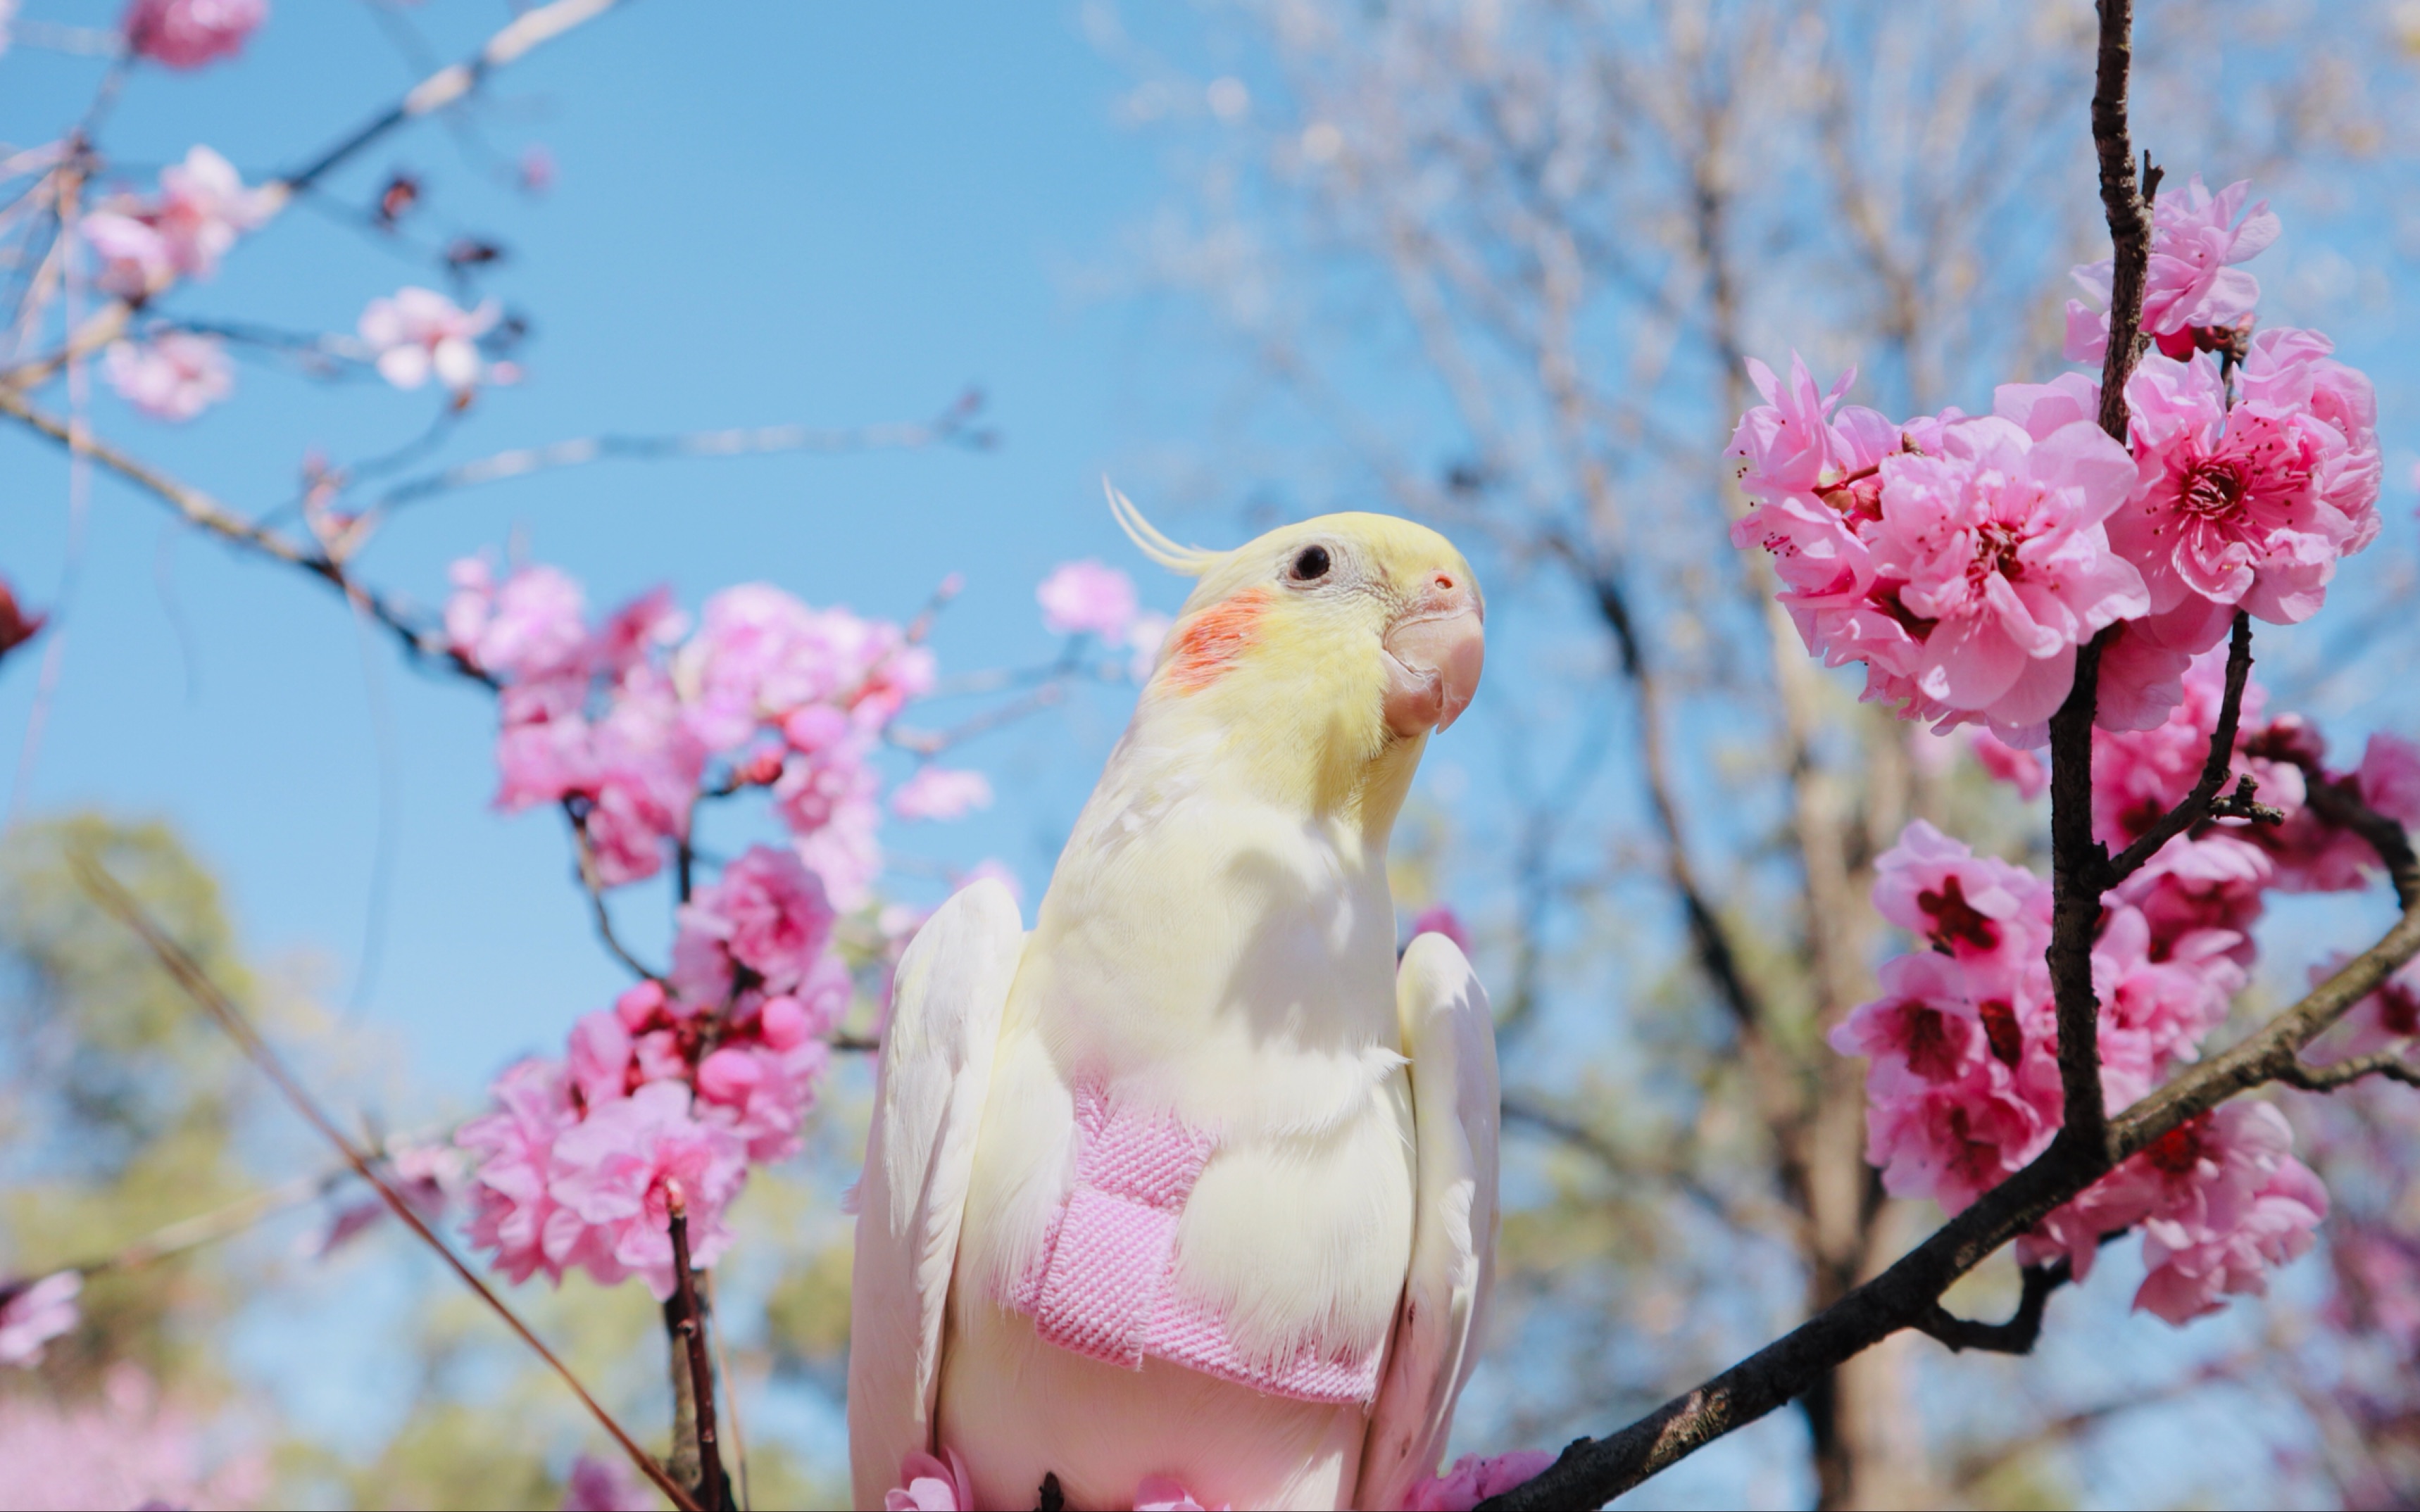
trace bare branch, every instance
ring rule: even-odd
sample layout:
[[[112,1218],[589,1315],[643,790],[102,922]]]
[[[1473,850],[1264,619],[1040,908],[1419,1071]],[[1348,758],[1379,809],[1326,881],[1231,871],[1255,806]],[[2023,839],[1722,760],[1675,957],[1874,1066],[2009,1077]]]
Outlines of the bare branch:
[[[799,424],[722,429],[658,436],[600,435],[497,453],[401,483],[380,497],[372,508],[385,514],[448,491],[557,469],[608,460],[637,460],[799,452],[830,454],[956,444],[978,449],[992,445],[992,432],[972,426],[980,409],[981,394],[971,391],[930,423],[892,423],[845,428],[814,427]]]
[[[436,666],[493,688],[499,686],[493,676],[456,655],[437,627],[420,625],[399,606],[351,578],[344,563],[315,540],[307,543],[237,515],[206,493],[187,486],[111,445],[32,406],[19,392],[0,383],[0,414],[11,416],[76,455],[87,456],[170,505],[186,522],[247,551],[302,569],[336,590],[359,609],[392,632],[411,660]]]
[[[696,1502],[628,1435],[551,1350],[453,1252],[376,1167],[372,1160],[339,1130],[236,1004],[92,855],[79,851],[70,858],[80,881],[98,904],[137,935],[177,983],[238,1045],[315,1130],[338,1150],[354,1174],[370,1185],[396,1216],[439,1257],[559,1377],[639,1470],[684,1512],[703,1512]]]
[[[1956,1352],[1969,1350],[2022,1355],[2030,1353],[2039,1337],[2049,1295],[2071,1279],[2069,1264],[2063,1257],[2050,1265],[2024,1268],[2019,1305],[2009,1319],[2000,1323],[1989,1323],[1955,1317],[1937,1302],[1915,1326]]]
[[[2402,1051],[2390,1048],[2317,1067],[2297,1059],[2280,1072],[2275,1079],[2303,1090],[2325,1092],[2341,1088],[2375,1073],[2412,1087],[2420,1087],[2420,1069],[2405,1059]]]

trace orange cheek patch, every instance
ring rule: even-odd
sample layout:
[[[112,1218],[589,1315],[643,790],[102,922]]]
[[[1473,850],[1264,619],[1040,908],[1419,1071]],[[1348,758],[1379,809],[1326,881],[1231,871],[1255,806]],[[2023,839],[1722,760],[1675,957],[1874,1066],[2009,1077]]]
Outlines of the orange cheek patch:
[[[1266,588],[1252,588],[1198,613],[1178,634],[1166,674],[1177,687],[1192,692],[1211,686],[1230,669],[1241,653],[1259,639],[1261,618],[1270,603],[1271,594]]]

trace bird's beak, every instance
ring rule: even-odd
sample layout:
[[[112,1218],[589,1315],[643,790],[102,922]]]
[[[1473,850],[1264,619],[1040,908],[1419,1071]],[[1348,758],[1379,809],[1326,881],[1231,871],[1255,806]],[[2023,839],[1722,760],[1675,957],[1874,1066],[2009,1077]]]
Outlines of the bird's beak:
[[[1403,738],[1449,727],[1472,700],[1481,677],[1484,650],[1483,608],[1471,584],[1456,575],[1439,569],[1387,631],[1381,640],[1388,659],[1388,683],[1384,706],[1388,729]]]

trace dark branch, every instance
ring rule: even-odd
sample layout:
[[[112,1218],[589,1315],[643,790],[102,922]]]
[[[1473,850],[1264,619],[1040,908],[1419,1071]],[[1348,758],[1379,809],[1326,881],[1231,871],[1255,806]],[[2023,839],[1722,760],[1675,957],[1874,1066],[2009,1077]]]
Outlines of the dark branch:
[[[676,1178],[666,1179],[666,1193],[675,1288],[666,1312],[675,1349],[684,1352],[691,1406],[698,1477],[692,1489],[698,1502],[710,1512],[723,1512],[730,1506],[729,1483],[719,1452],[713,1374],[690,1252],[685,1192]]]
[[[1959,1318],[1936,1302],[1916,1327],[1956,1352],[1969,1350],[2021,1355],[2030,1353],[2040,1336],[2046,1304],[2051,1293],[2072,1278],[2068,1262],[2064,1257],[2048,1266],[2025,1267],[2022,1273],[2022,1288],[2019,1304],[2010,1319],[1998,1324]]]
[[[2249,614],[2240,609],[2234,614],[2222,702],[2204,767],[2193,790],[2109,863],[2102,889],[2115,886],[2149,861],[2168,841],[2215,814],[2239,813],[2242,817],[2259,818],[2257,813],[2239,810],[2219,797],[2231,769],[2240,723],[2242,700],[2253,662]],[[2248,810],[2252,795],[2246,791],[2240,795]]]
[[[561,805],[573,831],[578,861],[577,875],[589,901],[596,931],[610,952],[638,977],[662,982],[664,975],[646,966],[621,944],[613,929],[593,841],[588,828],[589,800],[577,795],[565,797]]]

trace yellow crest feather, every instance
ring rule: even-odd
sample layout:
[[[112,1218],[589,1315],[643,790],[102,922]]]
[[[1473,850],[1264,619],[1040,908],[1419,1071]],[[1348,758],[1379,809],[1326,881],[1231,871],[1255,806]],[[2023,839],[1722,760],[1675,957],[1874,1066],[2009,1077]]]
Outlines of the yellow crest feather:
[[[1223,559],[1226,554],[1196,547],[1180,546],[1149,521],[1127,497],[1114,487],[1104,476],[1104,486],[1112,516],[1141,554],[1169,570],[1188,577],[1200,578]]]

